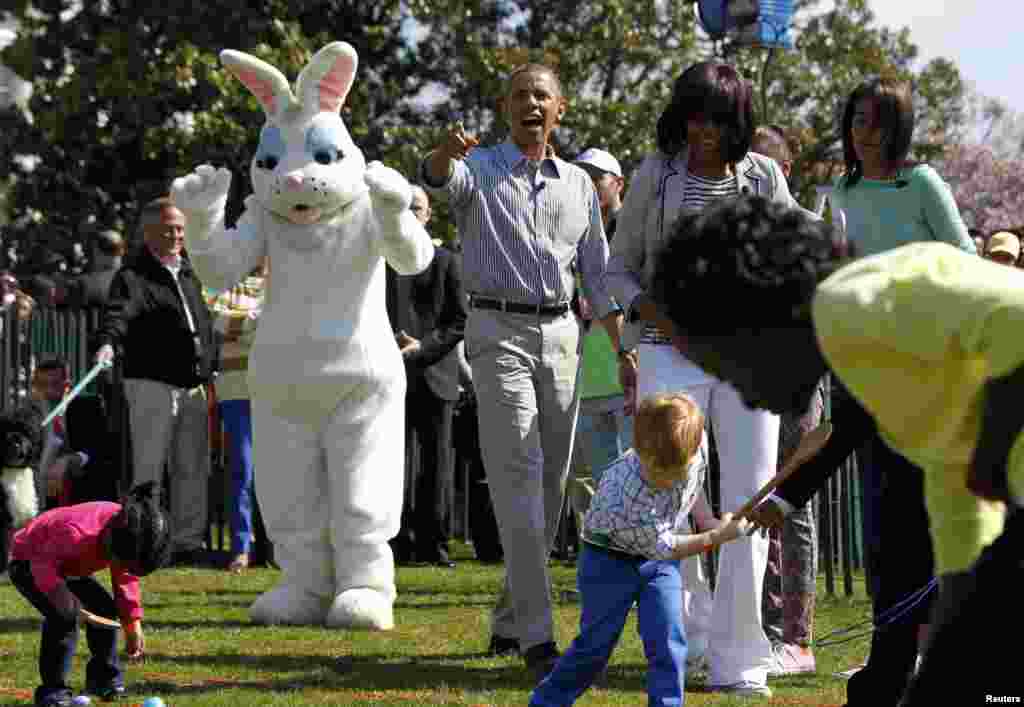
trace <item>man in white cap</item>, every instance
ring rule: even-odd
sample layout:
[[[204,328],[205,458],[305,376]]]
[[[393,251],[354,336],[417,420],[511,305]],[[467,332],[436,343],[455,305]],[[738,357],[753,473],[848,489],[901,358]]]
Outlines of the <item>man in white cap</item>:
[[[987,259],[1009,266],[1015,266],[1019,258],[1021,246],[1019,237],[1010,231],[1001,231],[989,236],[984,253]]]
[[[573,464],[569,490],[578,529],[582,528],[582,519],[599,482],[602,470],[632,446],[632,418],[626,414],[623,386],[620,381],[616,349],[603,328],[592,326],[592,312],[582,295],[579,310],[586,327],[582,350],[582,369],[580,373],[580,404],[573,456]],[[573,161],[590,175],[598,197],[607,240],[611,241],[614,235],[617,212],[621,209],[624,181],[619,161],[608,152],[597,148],[588,148]]]
[[[616,216],[622,205],[621,199],[624,186],[624,179],[620,164],[616,158],[608,152],[597,148],[589,148],[579,155],[575,162],[589,174],[594,184],[599,200],[606,237],[610,243],[614,233]]]

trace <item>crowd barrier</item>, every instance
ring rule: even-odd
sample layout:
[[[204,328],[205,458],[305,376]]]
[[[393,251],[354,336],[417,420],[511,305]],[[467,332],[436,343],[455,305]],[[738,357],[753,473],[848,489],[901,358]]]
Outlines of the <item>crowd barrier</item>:
[[[35,364],[48,355],[59,355],[69,362],[73,382],[79,380],[92,367],[90,339],[100,322],[101,312],[97,309],[72,309],[36,307],[28,320],[18,320],[12,307],[0,317],[3,329],[0,333],[0,405],[7,408],[29,395],[30,376]],[[819,540],[819,566],[828,595],[835,595],[841,589],[846,596],[854,595],[854,573],[865,570],[860,509],[862,498],[855,454],[843,466],[813,500]],[[120,372],[116,365],[111,372],[100,376],[86,392],[105,397],[111,427],[121,441],[118,475],[123,489],[131,482],[130,437],[124,399],[120,392]],[[226,497],[230,487],[223,444],[215,444],[211,451],[213,466],[210,487],[210,542],[213,549],[223,549],[227,532]],[[449,500],[451,536],[469,540],[471,536],[470,480],[468,463],[457,463],[455,483]],[[555,550],[555,556],[566,561],[574,558],[577,542],[573,518],[566,503]],[[717,498],[717,467],[713,464],[708,480],[708,493],[714,506]],[[826,395],[826,418],[830,409]]]

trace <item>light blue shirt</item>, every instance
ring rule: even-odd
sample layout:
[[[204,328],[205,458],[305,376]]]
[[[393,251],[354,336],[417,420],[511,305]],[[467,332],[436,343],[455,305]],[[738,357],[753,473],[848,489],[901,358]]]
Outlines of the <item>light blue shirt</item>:
[[[939,241],[951,244],[969,253],[976,253],[975,246],[961,217],[950,188],[934,169],[925,164],[902,170],[893,181],[879,181],[862,178],[848,190],[843,185],[845,176],[838,179],[829,198],[833,209],[833,222],[837,222],[836,209],[840,210],[845,221],[845,230],[849,241],[855,245],[857,257],[873,255],[915,242]]]
[[[421,178],[430,194],[448,202],[455,217],[463,248],[463,280],[466,293],[533,305],[567,303],[575,292],[577,271],[585,294],[599,319],[617,309],[607,293],[604,282],[608,251],[598,199],[589,175],[581,168],[554,157],[532,162],[512,143],[507,141],[494,147],[477,147],[463,160],[456,160],[449,177],[443,185],[432,184],[427,177],[425,160],[421,165]]]
[[[585,516],[583,539],[589,543],[656,560],[671,560],[682,537],[689,534],[686,518],[701,491],[708,466],[707,439],[705,435],[699,450],[690,464],[686,478],[663,490],[648,484],[641,475],[642,464],[632,449],[626,452],[602,472],[600,484]]]

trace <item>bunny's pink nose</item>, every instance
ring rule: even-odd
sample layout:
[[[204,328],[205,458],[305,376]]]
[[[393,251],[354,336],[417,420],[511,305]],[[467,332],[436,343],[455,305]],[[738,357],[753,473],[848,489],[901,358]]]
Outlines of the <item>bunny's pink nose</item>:
[[[303,177],[299,174],[290,174],[284,177],[284,187],[286,191],[296,191],[301,189],[304,182]]]

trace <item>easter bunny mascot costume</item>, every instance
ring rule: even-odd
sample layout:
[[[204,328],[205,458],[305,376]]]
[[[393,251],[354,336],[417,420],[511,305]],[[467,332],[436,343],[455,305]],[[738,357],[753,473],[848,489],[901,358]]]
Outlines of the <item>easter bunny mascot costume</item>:
[[[367,166],[339,115],[356,72],[357,54],[348,43],[334,42],[321,49],[301,72],[293,92],[283,73],[253,56],[231,50],[221,52],[222,63],[255,95],[267,115],[250,171],[254,189],[235,228],[225,229],[224,214],[231,173],[205,164],[172,184],[172,199],[186,216],[186,242],[191,261],[207,288],[223,291],[243,279],[268,256],[270,267],[264,310],[250,354],[248,378],[252,407],[256,491],[282,573],[280,584],[257,599],[249,611],[254,622],[387,630],[393,627],[394,564],[388,541],[399,530],[404,466],[404,367],[389,324],[385,304],[385,261],[402,275],[424,271],[434,255],[429,236],[410,210],[411,187],[399,173],[376,162]]]

